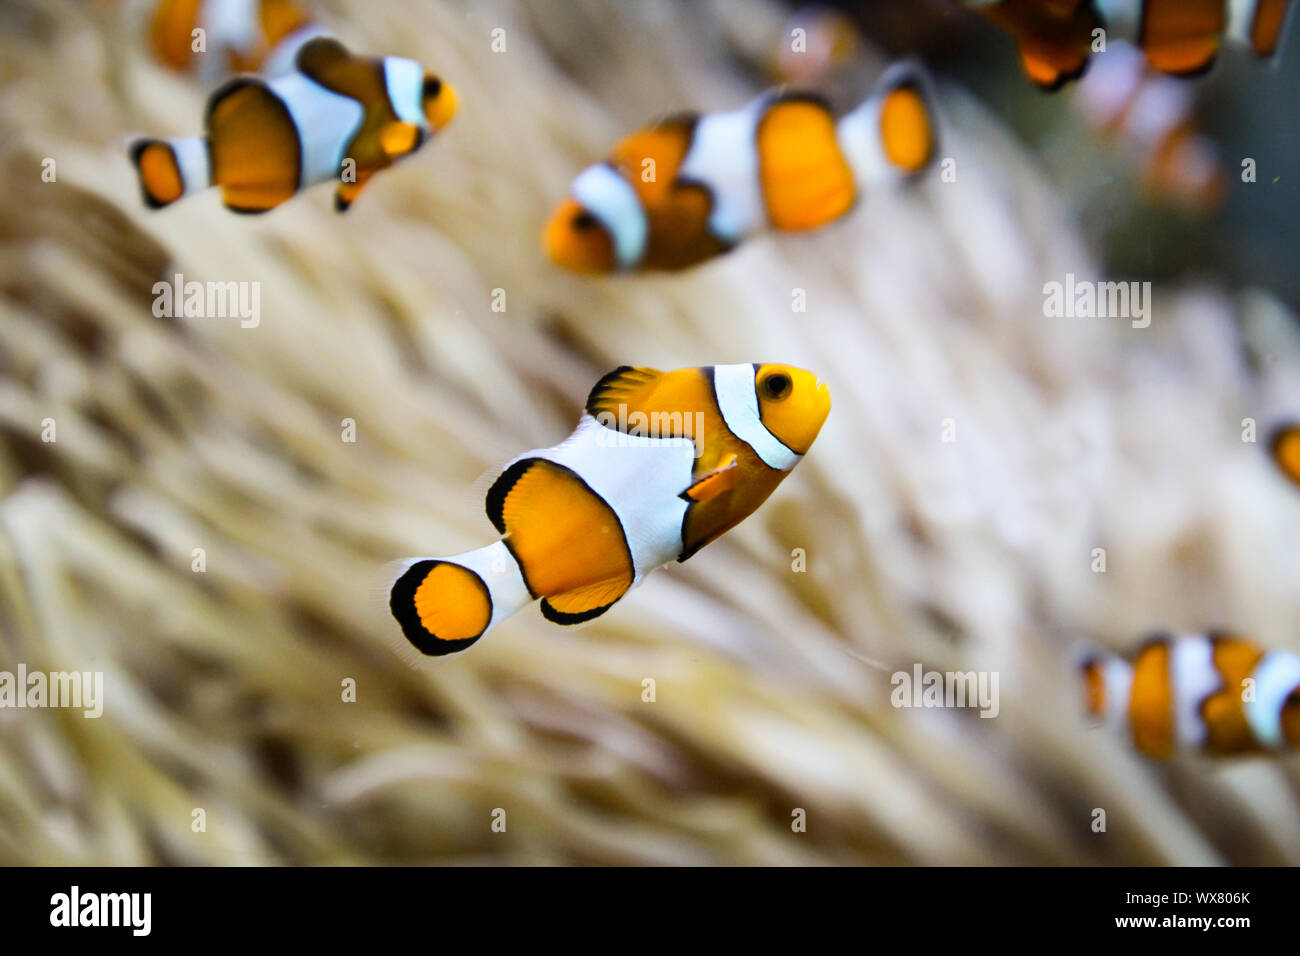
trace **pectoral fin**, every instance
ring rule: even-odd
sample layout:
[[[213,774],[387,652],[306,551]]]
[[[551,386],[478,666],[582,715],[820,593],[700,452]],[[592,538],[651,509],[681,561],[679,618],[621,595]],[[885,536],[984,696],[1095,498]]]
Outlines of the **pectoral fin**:
[[[400,121],[387,124],[380,135],[380,144],[385,154],[391,158],[402,157],[416,149],[421,143],[421,131],[415,124]]]
[[[692,503],[706,501],[734,488],[738,482],[739,474],[736,457],[733,453],[722,466],[696,481],[678,496]]]

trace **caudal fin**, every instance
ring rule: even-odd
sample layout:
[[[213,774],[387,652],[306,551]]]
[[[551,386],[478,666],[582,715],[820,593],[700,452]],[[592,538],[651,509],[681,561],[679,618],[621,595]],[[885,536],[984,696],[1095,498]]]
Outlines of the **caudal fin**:
[[[407,640],[424,655],[440,656],[465,650],[498,623],[532,601],[517,563],[503,541],[452,557],[408,559],[390,589],[388,606]]]
[[[211,184],[207,142],[204,137],[184,137],[169,139],[140,139],[130,145],[129,155],[137,171],[145,204],[154,209],[162,208],[189,194],[208,188]]]
[[[891,65],[884,73],[870,96],[858,107],[840,119],[836,132],[842,149],[861,184],[866,185],[895,182],[919,175],[931,164],[938,151],[938,117],[931,83],[924,69],[914,61],[903,61]]]

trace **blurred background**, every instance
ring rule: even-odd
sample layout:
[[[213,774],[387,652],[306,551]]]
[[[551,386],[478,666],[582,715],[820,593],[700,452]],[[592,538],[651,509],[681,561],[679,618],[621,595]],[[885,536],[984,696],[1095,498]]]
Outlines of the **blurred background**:
[[[1151,189],[1139,157],[1089,123],[1071,89],[1043,94],[1025,80],[1011,38],[954,4],[902,0],[844,6],[858,40],[842,63],[806,81],[849,110],[893,56],[918,55],[937,76],[953,182],[933,171],[913,188],[871,195],[844,220],[810,235],[762,235],[717,261],[677,274],[584,279],[546,261],[538,233],[575,173],[650,119],[685,108],[730,109],[777,80],[793,7],[761,0],[309,3],[314,15],[356,52],[412,56],[456,86],[461,111],[433,144],[375,180],[345,216],[322,185],[259,217],[231,215],[212,191],[156,213],[144,208],[124,144],[130,136],[198,133],[209,86],[159,65],[146,45],[150,2],[3,0],[0,32],[0,671],[102,671],[105,713],[0,708],[0,862],[11,864],[1183,864],[1300,863],[1300,769],[1293,758],[1148,762],[1118,734],[1086,724],[1072,654],[1085,641],[1127,651],[1151,630],[1225,627],[1300,652],[1300,497],[1242,431],[1300,411],[1297,33],[1275,67],[1231,50],[1191,85],[1197,128],[1214,143],[1226,174],[1215,202],[1184,202]],[[686,564],[659,571],[591,625],[559,629],[529,608],[462,655],[409,665],[385,605],[383,564],[404,555],[455,553],[493,540],[482,495],[505,460],[567,436],[594,381],[620,363],[668,368],[766,360],[807,367],[829,382],[835,407],[811,454],[758,513]],[[1066,277],[1154,282],[1152,323],[1044,316],[1043,285]],[[916,666],[999,675],[999,714],[891,706],[891,673]],[[261,320],[155,317],[152,284],[180,272],[187,280],[260,283]],[[1245,157],[1257,161],[1257,182],[1240,181]]]

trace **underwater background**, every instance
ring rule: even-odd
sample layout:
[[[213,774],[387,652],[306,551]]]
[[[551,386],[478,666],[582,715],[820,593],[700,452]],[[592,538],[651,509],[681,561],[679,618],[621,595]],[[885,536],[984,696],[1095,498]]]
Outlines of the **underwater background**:
[[[9,0],[0,3],[0,670],[102,671],[105,713],[0,708],[0,864],[1292,864],[1300,862],[1300,766],[1291,758],[1145,760],[1120,734],[1087,722],[1074,657],[1082,643],[1128,651],[1149,631],[1224,628],[1300,652],[1300,495],[1275,472],[1261,444],[1270,421],[1300,411],[1298,30],[1291,30],[1278,68],[1227,51],[1197,86],[1200,127],[1219,144],[1229,176],[1223,208],[1199,215],[1150,199],[1134,171],[1069,109],[1070,90],[1045,95],[1024,79],[1011,40],[955,4],[891,2],[850,5],[864,41],[829,95],[847,111],[892,57],[918,55],[936,76],[944,121],[940,150],[957,174],[871,195],[844,220],[808,235],[763,235],[686,273],[591,278],[564,273],[543,256],[538,233],[575,174],[649,119],[684,108],[731,109],[773,82],[767,65],[792,9],[764,0],[546,0],[315,2],[311,8],[353,50],[414,57],[456,86],[461,110],[431,146],[378,178],[346,216],[318,188],[261,217],[232,215],[212,192],[157,213],[144,207],[124,143],[134,133],[196,133],[209,89],[149,58],[142,3]],[[665,368],[740,362],[790,362],[829,381],[835,406],[813,450],[762,509],[688,563],[654,574],[599,620],[561,629],[526,609],[465,654],[410,665],[385,605],[383,564],[406,554],[450,554],[492,541],[482,495],[505,460],[568,435],[593,382],[622,363]],[[1044,283],[1083,280],[1153,282],[1151,322],[1045,316]],[[155,316],[153,285],[181,273],[187,280],[259,283],[261,321]],[[998,674],[998,711],[893,706],[891,674],[924,670]],[[1258,162],[1255,183],[1237,176],[1245,157]],[[1261,442],[1243,441],[1243,420],[1258,422]]]

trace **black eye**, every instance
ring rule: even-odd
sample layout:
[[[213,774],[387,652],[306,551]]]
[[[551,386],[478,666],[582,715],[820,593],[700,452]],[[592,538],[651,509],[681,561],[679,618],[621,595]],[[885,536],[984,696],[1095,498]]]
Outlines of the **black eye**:
[[[436,77],[430,77],[425,80],[423,87],[423,96],[425,100],[434,99],[440,95],[442,87],[440,79]]]
[[[584,231],[596,228],[599,226],[598,220],[589,212],[583,211],[574,216],[572,223],[574,228],[580,231]]]
[[[764,379],[761,385],[762,392],[768,398],[775,400],[782,400],[790,394],[793,385],[791,377],[784,373],[773,373]]]

